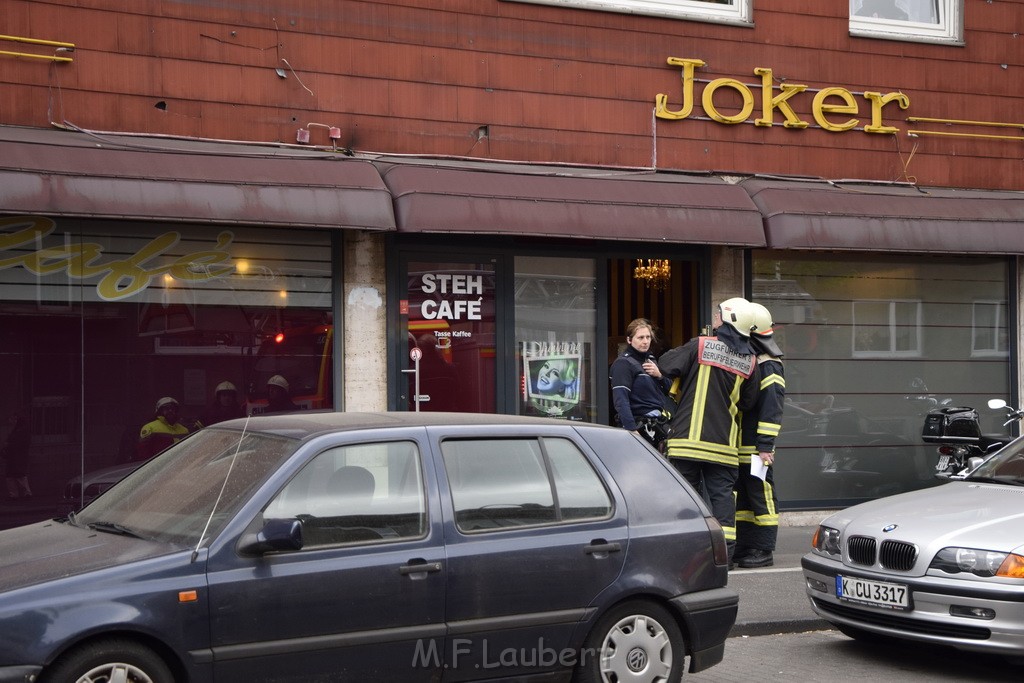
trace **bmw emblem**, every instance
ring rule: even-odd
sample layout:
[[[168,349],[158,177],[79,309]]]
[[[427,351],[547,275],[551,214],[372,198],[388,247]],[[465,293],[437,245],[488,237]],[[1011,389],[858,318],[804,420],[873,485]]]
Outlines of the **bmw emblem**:
[[[896,524],[890,524],[884,527],[883,526],[882,532],[884,533],[888,533],[893,531],[899,526]]]

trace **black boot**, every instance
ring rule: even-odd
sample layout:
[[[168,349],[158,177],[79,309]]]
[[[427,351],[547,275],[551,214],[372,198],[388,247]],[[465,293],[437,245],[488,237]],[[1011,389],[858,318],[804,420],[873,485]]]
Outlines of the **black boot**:
[[[742,568],[755,568],[768,567],[774,564],[772,551],[758,549],[751,549],[746,555],[737,561],[738,566]]]

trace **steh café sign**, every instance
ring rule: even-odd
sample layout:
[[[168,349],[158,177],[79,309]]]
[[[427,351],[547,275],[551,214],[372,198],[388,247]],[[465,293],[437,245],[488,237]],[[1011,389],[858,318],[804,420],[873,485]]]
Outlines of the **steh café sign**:
[[[899,131],[895,127],[883,125],[883,111],[887,105],[895,105],[904,110],[909,109],[910,97],[900,92],[864,92],[859,96],[844,87],[826,87],[814,92],[810,110],[815,122],[823,129],[833,132],[844,132],[860,125],[860,97],[869,103],[871,121],[863,126],[863,132],[874,134],[894,134]],[[721,124],[738,124],[747,122],[754,112],[755,94],[751,87],[733,78],[718,78],[707,83],[700,95],[702,109],[709,118]],[[761,78],[760,93],[760,116],[753,120],[755,126],[768,127],[773,125],[777,114],[783,117],[782,124],[785,128],[802,129],[811,125],[796,113],[790,101],[811,88],[807,85],[783,83],[775,87],[772,69],[757,67],[752,72]],[[695,70],[705,65],[704,61],[697,59],[668,57],[667,64],[682,67],[682,106],[678,109],[670,109],[667,94],[656,95],[656,117],[669,120],[681,120],[691,116],[695,100]],[[742,104],[739,111],[733,114],[723,114],[716,104],[716,94],[720,91],[733,91],[741,97]],[[729,96],[730,102],[735,102],[735,96]]]

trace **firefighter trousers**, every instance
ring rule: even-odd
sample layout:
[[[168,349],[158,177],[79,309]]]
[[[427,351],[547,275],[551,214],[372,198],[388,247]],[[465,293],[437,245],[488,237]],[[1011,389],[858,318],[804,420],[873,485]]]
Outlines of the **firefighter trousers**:
[[[740,462],[736,487],[736,552],[742,554],[752,549],[757,549],[773,552],[775,549],[779,525],[778,502],[774,485],[773,466],[767,469],[765,481],[750,474],[750,462]],[[750,457],[760,457],[755,454]]]
[[[674,457],[669,459],[673,465],[704,498],[724,532],[730,561],[732,560],[736,543],[736,512],[734,490],[737,481],[738,471],[737,467],[682,457]]]

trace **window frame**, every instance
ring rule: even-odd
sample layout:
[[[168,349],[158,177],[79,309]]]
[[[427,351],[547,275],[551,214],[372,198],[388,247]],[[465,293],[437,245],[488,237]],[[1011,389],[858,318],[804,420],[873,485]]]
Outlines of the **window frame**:
[[[721,23],[753,27],[753,0],[729,0],[728,4],[722,4],[701,0],[500,0],[504,2],[518,2],[629,14],[664,17],[674,19]]]
[[[937,0],[940,20],[935,24],[895,19],[864,17],[855,15],[855,5],[863,0],[850,0],[849,9],[849,32],[851,36],[893,40],[909,42],[918,42],[963,45],[963,4],[964,0]]]

